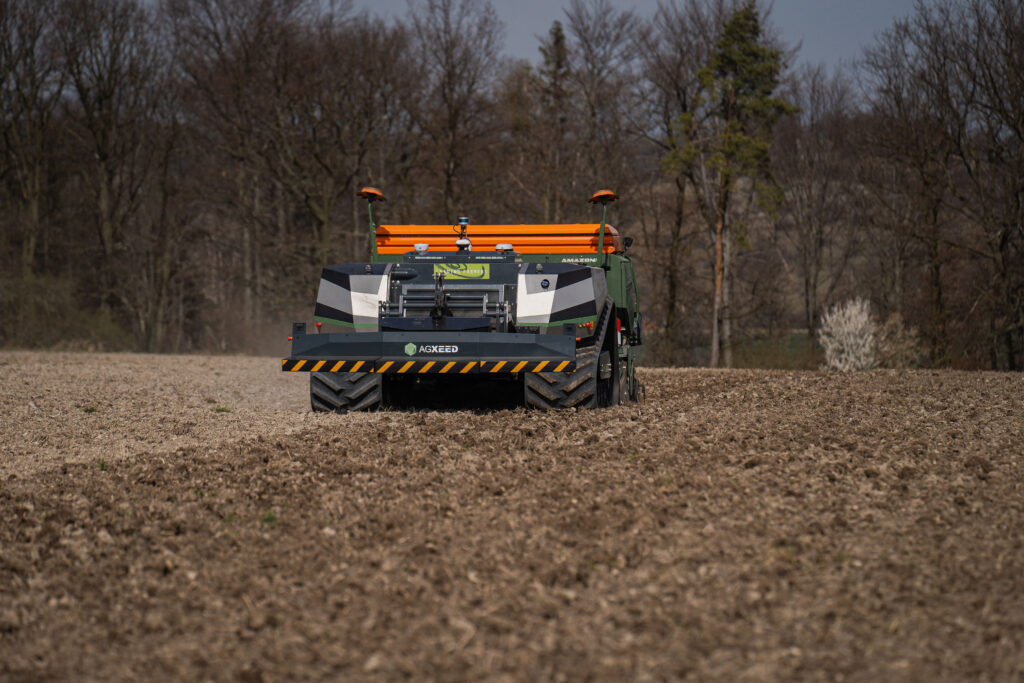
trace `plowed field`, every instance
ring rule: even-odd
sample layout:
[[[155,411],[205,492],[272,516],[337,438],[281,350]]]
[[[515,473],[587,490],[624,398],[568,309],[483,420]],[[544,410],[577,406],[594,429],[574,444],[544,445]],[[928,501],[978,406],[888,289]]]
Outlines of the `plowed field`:
[[[326,679],[702,680],[1021,680],[1024,676],[1024,379],[1021,375],[919,371],[846,374],[677,370],[646,371],[647,402],[603,411],[544,413],[513,410],[310,415],[306,376],[284,375],[272,358],[5,353],[0,354],[0,680],[306,680]]]

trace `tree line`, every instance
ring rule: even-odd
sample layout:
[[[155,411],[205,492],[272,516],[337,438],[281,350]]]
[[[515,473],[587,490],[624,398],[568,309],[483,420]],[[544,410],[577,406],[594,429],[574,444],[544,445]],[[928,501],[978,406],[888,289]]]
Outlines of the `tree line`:
[[[416,0],[405,17],[389,20],[316,0],[0,0],[0,345],[186,351],[278,351],[289,320],[309,317],[322,265],[366,259],[370,237],[359,187],[377,185],[389,198],[374,211],[384,223],[443,223],[468,214],[475,223],[597,222],[585,198],[605,186],[621,195],[610,222],[635,239],[649,361],[658,364],[815,365],[814,334],[828,306],[857,297],[867,298],[880,322],[913,340],[921,365],[1021,370],[1024,359],[1024,8],[1014,0],[943,0],[918,6],[879,35],[854,64],[834,69],[798,63],[799,50],[781,42],[764,2],[749,0],[664,0],[650,17],[617,8],[608,0],[576,0],[541,37],[534,61],[506,58],[501,21],[486,0]]]

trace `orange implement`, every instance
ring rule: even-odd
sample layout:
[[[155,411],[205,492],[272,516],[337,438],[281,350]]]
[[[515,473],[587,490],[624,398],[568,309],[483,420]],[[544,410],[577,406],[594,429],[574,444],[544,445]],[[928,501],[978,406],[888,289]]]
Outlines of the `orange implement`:
[[[511,244],[514,250],[521,253],[563,253],[568,254],[597,253],[600,224],[553,224],[549,225],[470,225],[468,235],[475,251],[494,251],[498,244]],[[376,231],[377,250],[381,254],[402,254],[413,250],[415,243],[426,243],[433,251],[453,251],[457,249],[455,242],[459,235],[450,225],[380,225]],[[604,253],[612,253],[621,251],[620,239],[617,231],[608,224],[605,236]]]

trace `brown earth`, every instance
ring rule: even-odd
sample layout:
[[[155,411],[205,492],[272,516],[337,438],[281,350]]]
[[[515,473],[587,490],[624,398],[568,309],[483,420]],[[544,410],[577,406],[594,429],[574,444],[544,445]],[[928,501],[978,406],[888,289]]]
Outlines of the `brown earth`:
[[[647,403],[606,410],[549,414],[522,410],[310,415],[305,377],[280,374],[275,358],[3,353],[0,367],[0,680],[180,679],[199,680],[419,679],[1024,680],[1024,379],[1021,375],[943,372],[802,373],[647,370]]]

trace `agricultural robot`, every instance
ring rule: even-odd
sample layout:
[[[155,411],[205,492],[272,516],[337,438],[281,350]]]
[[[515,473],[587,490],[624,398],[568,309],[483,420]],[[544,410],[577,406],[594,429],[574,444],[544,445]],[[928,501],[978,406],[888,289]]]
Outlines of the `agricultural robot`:
[[[641,353],[641,316],[633,262],[626,252],[632,242],[607,224],[607,206],[618,198],[609,189],[596,192],[589,201],[603,206],[601,224],[515,225],[470,225],[466,217],[456,225],[375,225],[372,204],[386,200],[378,189],[367,187],[358,192],[368,203],[372,254],[368,263],[328,266],[322,272],[315,310],[315,333],[302,322],[292,323],[291,354],[281,362],[285,372],[309,372],[311,404],[314,411],[370,410],[385,406],[412,391],[458,389],[514,391],[528,407],[543,409],[605,407],[638,398],[642,391],[635,372]]]

